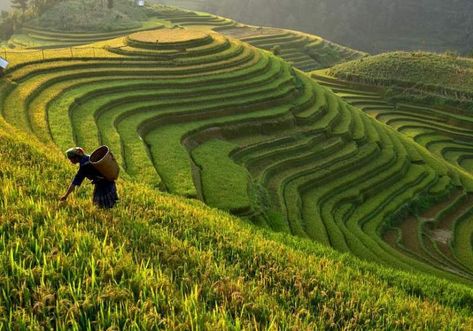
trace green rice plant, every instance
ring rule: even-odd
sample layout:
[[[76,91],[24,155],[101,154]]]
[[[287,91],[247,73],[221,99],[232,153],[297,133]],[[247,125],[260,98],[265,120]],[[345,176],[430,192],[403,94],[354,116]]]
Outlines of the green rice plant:
[[[120,188],[128,192],[111,215],[93,208],[83,192],[67,206],[60,206],[53,199],[62,186],[61,179],[72,175],[72,171],[64,168],[62,157],[31,141],[25,142],[20,134],[12,138],[2,132],[2,193],[1,208],[8,208],[8,222],[2,222],[3,268],[7,278],[2,278],[3,297],[14,300],[1,302],[8,316],[4,322],[12,326],[64,328],[70,327],[85,328],[89,326],[150,328],[156,325],[171,328],[190,328],[200,326],[227,328],[241,326],[247,328],[293,327],[302,328],[331,327],[428,328],[467,327],[470,323],[471,292],[469,288],[449,283],[433,277],[402,273],[360,261],[349,256],[342,256],[308,241],[267,232],[196,202],[185,201],[174,196],[159,194],[140,184],[122,181]],[[321,313],[302,315],[293,313],[294,305]],[[46,318],[51,310],[55,312],[56,320],[51,321]],[[35,192],[35,200],[25,199],[31,192]],[[22,291],[19,284],[26,284]]]
[[[471,322],[470,306],[471,289],[432,277],[398,272],[338,254],[311,242],[265,231],[195,202],[185,201],[177,197],[159,194],[143,185],[123,182],[120,187],[128,192],[111,217],[105,213],[92,209],[85,194],[80,194],[67,206],[57,205],[52,198],[61,187],[60,177],[72,175],[64,166],[60,154],[46,154],[45,147],[24,141],[21,135],[1,133],[1,145],[3,178],[1,208],[9,208],[9,222],[2,222],[2,260],[4,273],[1,304],[5,312],[2,323],[12,327],[49,326],[59,328],[96,326],[126,328],[128,324],[145,329],[158,326],[190,328],[205,322],[207,326],[228,328],[238,326],[263,328],[285,326],[310,327],[336,325],[340,327],[399,327],[428,328],[467,327]],[[289,305],[311,308],[315,304],[320,313],[304,316],[294,314]],[[36,202],[23,198],[32,189],[36,190]],[[330,309],[335,315],[328,320],[323,309]],[[53,322],[46,317],[52,310],[57,318]],[[18,150],[22,151],[20,164],[13,155],[18,156]],[[244,308],[246,302],[252,302],[252,309]]]
[[[89,31],[91,32],[66,32],[62,31],[45,29],[41,27],[26,24],[22,29],[22,35],[14,35],[12,38],[16,44],[21,37],[20,43],[26,43],[27,46],[31,48],[35,47],[42,48],[60,48],[66,46],[75,46],[93,43],[99,41],[112,39],[120,36],[124,36],[134,32],[161,29],[166,26],[166,22],[155,19],[141,22],[137,28],[131,28],[124,30],[118,30],[111,32]]]
[[[473,209],[470,210],[455,221],[453,230],[454,232],[454,239],[451,245],[454,251],[455,255],[462,263],[466,267],[472,271],[471,262],[473,257],[472,248],[472,228],[470,220],[473,214]]]
[[[228,155],[236,146],[220,140],[212,140],[208,142],[200,145],[191,152],[193,162],[196,164],[203,189],[203,200],[210,206],[236,213],[250,209],[252,204],[249,199],[248,190],[248,182],[249,176],[246,169],[232,162]]]
[[[401,202],[403,198],[406,202],[413,197],[408,194],[413,194],[406,190],[406,185],[402,186],[398,185],[394,185],[392,189],[397,189],[401,190],[401,189],[405,190],[405,193],[399,197],[398,201]],[[364,227],[369,235],[370,234],[373,239],[374,237],[372,235],[376,230],[380,223],[373,223],[370,225],[365,225]],[[426,176],[419,176],[412,182],[412,186],[418,183],[422,183],[422,181],[426,182],[430,178]],[[414,262],[414,263],[410,264],[410,267],[414,266],[417,268],[427,270],[429,269],[429,267],[420,265]],[[377,241],[380,245],[385,247],[385,249],[389,250],[388,246],[380,240]],[[449,277],[445,272],[441,272],[437,271],[438,274],[442,274],[447,277]],[[400,254],[401,261],[403,258],[402,258]],[[364,224],[367,221],[363,221]],[[431,271],[434,272],[436,271]]]
[[[341,114],[340,118],[341,118],[340,122],[335,125],[332,129],[332,134],[334,135],[351,137],[351,133],[353,129],[355,124],[353,120],[352,113],[353,112],[348,109],[348,105],[344,103],[339,103],[340,112]]]
[[[185,149],[180,143],[185,133],[202,127],[209,124],[218,125],[218,117],[191,123],[182,122],[178,125],[160,126],[158,131],[153,124],[154,130],[142,135],[145,137],[145,141],[151,145],[150,151],[157,169],[170,191],[189,196],[195,196],[195,189],[192,180],[189,163],[189,158]],[[249,115],[245,113],[234,115],[229,115],[219,120],[222,124],[226,122],[230,123],[236,121],[248,121],[256,119],[271,118],[280,116],[288,112],[288,106],[280,106],[258,111],[254,111]]]
[[[320,135],[316,135],[312,137],[301,134],[298,136],[295,134],[291,136],[291,140],[281,141],[271,146],[271,145],[264,143],[264,150],[259,150],[263,145],[259,146],[257,142],[254,149],[245,151],[245,160],[238,160],[233,156],[232,158],[242,164],[251,171],[252,175],[256,178],[260,177],[264,180],[268,167],[277,167],[280,161],[291,157],[291,156],[303,154],[316,148],[315,144],[323,142],[324,137]]]
[[[307,226],[306,218],[301,218],[296,208],[300,207],[299,203],[291,204],[289,200],[299,201],[298,192],[292,191],[293,197],[287,187],[294,182],[301,180],[310,174],[314,173],[330,163],[346,156],[343,149],[343,142],[337,139],[333,139],[322,143],[314,149],[316,151],[312,154],[306,155],[303,154],[299,156],[293,155],[292,159],[284,160],[284,162],[280,162],[279,167],[282,168],[279,172],[275,172],[276,166],[268,167],[264,179],[269,187],[278,185],[279,186],[275,189],[283,206],[285,214],[292,229],[299,229],[298,232],[293,230],[293,233],[311,236],[315,231],[309,231],[314,230]]]
[[[364,165],[377,155],[379,151],[376,145],[365,145],[355,152],[346,154],[349,157],[343,157],[339,159],[334,163],[321,168],[315,173],[299,185],[298,189],[303,199],[307,196],[310,200],[303,200],[303,204],[308,206],[304,210],[308,212],[308,215],[312,215],[309,219],[319,218],[325,225],[331,245],[342,251],[349,251],[344,237],[343,232],[337,224],[330,220],[333,216],[323,214],[325,211],[321,209],[322,204],[319,204],[317,199],[320,197],[322,185],[334,178],[346,179],[343,175],[350,172],[354,164]],[[319,190],[313,192],[314,183],[317,183]],[[310,231],[318,231],[315,228]]]
[[[40,84],[43,82],[39,82],[38,84],[37,82],[35,86],[40,86],[44,88],[44,85],[46,84]],[[44,116],[43,112],[42,111],[38,111],[38,115],[43,116]],[[36,107],[33,109],[37,110],[42,108],[41,107]],[[14,99],[17,97],[14,95],[11,97]],[[27,90],[28,89],[28,86],[25,86],[25,90]],[[44,126],[43,124],[43,129],[42,129],[44,133]],[[33,87],[29,87],[31,89],[33,89]],[[45,135],[43,134],[39,134],[43,136]],[[17,99],[16,101],[18,101]]]
[[[339,65],[331,69],[329,73],[334,76],[348,80],[391,87],[410,88],[410,94],[419,94],[426,93],[431,95],[453,99],[469,98],[470,80],[468,77],[468,73],[471,68],[471,60],[466,58],[456,57],[457,58],[446,55],[420,52],[393,52],[366,58]]]
[[[355,143],[344,145],[339,151],[334,151],[327,159],[323,159],[320,164],[314,164],[315,167],[304,172],[299,173],[298,176],[287,181],[284,188],[284,198],[286,201],[288,215],[288,219],[292,222],[300,221],[305,231],[309,237],[323,244],[330,245],[331,242],[327,233],[326,226],[318,214],[310,192],[301,192],[300,188],[312,178],[317,176],[317,171],[341,161],[346,160],[353,157],[359,151]]]
[[[362,57],[366,54],[356,51],[347,49],[339,45],[331,44],[331,47],[319,48],[315,47],[314,44],[328,45],[329,43],[316,36],[306,34],[295,31],[281,29],[267,28],[258,29],[254,27],[244,27],[221,30],[225,34],[234,36],[259,48],[270,50],[276,46],[280,47],[281,51],[279,55],[286,61],[292,62],[298,69],[309,72],[318,69],[332,66],[337,63],[343,62],[349,59],[353,59]]]
[[[299,119],[304,122],[312,119],[314,121],[324,115],[327,110],[326,103],[326,95],[323,88],[319,86],[314,86],[313,91],[315,102],[311,107],[301,110],[295,112],[296,119]]]
[[[292,233],[302,236],[306,236],[303,226],[290,218],[287,214],[291,206],[287,204],[285,196],[285,189],[286,183],[293,179],[298,177],[304,172],[310,171],[331,152],[337,149],[342,144],[340,140],[335,139],[324,141],[319,137],[306,142],[286,150],[282,149],[278,151],[280,155],[278,158],[271,158],[275,161],[267,164],[258,179],[260,184],[267,188],[271,193],[273,209],[279,209],[282,214],[286,218]]]
[[[326,76],[322,73],[316,73],[313,76],[325,85],[336,89],[338,95],[342,96],[346,100],[352,104],[358,105],[376,119],[394,127],[399,131],[412,138],[417,142],[428,149],[435,154],[445,159],[456,166],[463,167],[456,159],[468,157],[468,149],[462,146],[468,146],[471,119],[461,111],[449,111],[438,108],[402,103],[395,106],[386,103],[380,94],[376,97],[375,94],[366,95],[364,91],[371,88],[365,85],[358,85],[354,83],[337,80]],[[450,141],[458,146],[450,148]],[[449,153],[452,149],[457,152]],[[449,144],[445,145],[448,140]],[[448,158],[445,156],[449,154]]]
[[[351,196],[355,199],[364,199],[364,196],[359,191],[366,185],[373,185],[363,174],[366,172],[373,173],[371,180],[376,181],[376,174],[379,168],[383,174],[383,166],[391,171],[395,171],[396,167],[391,167],[396,159],[393,156],[389,157],[389,153],[382,153],[380,155],[372,154],[365,154],[365,162],[372,161],[368,164],[362,163],[364,159],[360,159],[349,160],[349,162],[355,162],[357,160],[357,163],[350,163],[346,170],[355,172],[349,177],[341,176],[342,172],[338,171],[338,179],[336,171],[330,176],[325,176],[323,180],[328,183],[319,189],[316,196],[313,195],[314,203],[319,206],[320,217],[328,223],[330,218],[337,219],[337,214],[333,214],[333,210],[338,202],[348,196]],[[370,258],[374,258],[371,253],[366,251],[366,249],[355,240],[351,239],[353,235],[345,229],[345,224],[341,223],[337,225],[344,234],[346,240],[353,244],[347,243],[351,251],[355,252],[358,256]],[[365,165],[356,170],[349,167],[355,165]],[[332,241],[341,242],[341,239],[333,237]],[[373,159],[373,155],[378,156]],[[322,184],[321,179],[318,181]]]
[[[184,105],[180,107],[185,111],[188,107],[186,109],[184,101],[188,103],[189,103],[189,105],[194,104],[194,107],[197,101],[198,103],[198,99],[194,98],[193,98],[188,101],[184,100],[180,102]],[[164,104],[164,101],[161,107],[167,106],[166,105],[167,102],[169,105],[168,107],[172,105],[176,106],[174,107],[173,108],[174,112],[178,111],[176,107],[179,105],[176,105],[172,98],[168,101],[167,100]],[[210,103],[211,99],[209,100],[210,97],[205,96],[201,98],[206,107],[211,104]],[[237,98],[241,99],[243,97],[240,93],[236,94],[233,92]],[[151,113],[148,113],[146,116],[150,117]],[[117,116],[121,113],[115,113],[115,116]],[[161,113],[165,114],[164,109]],[[268,89],[267,85],[264,89]],[[191,92],[191,97],[193,94],[193,92]],[[216,102],[218,99],[220,98],[216,98]],[[269,85],[270,89],[271,85]],[[230,93],[229,96],[231,95]]]

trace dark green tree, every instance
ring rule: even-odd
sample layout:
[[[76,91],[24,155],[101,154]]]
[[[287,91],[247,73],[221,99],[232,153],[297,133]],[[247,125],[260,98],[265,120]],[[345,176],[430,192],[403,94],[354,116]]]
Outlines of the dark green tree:
[[[15,20],[16,18],[6,11],[1,11],[0,16],[0,39],[4,40],[8,40],[14,33],[15,25]]]
[[[108,9],[112,9],[114,5],[114,1],[112,0],[108,0],[107,3],[107,5]]]

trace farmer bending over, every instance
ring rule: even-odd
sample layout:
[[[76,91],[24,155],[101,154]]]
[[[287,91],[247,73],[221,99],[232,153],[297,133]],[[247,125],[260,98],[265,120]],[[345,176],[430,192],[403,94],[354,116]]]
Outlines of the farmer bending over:
[[[80,165],[77,173],[69,187],[65,195],[60,198],[61,201],[66,201],[68,197],[75,189],[75,188],[80,186],[85,178],[88,178],[95,185],[93,195],[93,203],[100,208],[108,209],[113,207],[118,199],[118,197],[115,182],[106,180],[90,162],[89,157],[82,148],[78,147],[67,149],[66,154],[71,163]]]

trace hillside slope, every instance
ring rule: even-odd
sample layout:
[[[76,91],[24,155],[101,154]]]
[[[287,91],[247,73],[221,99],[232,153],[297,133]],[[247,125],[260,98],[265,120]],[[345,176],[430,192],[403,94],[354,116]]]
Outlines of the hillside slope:
[[[473,322],[473,293],[471,289],[432,277],[401,273],[366,263],[307,241],[267,232],[197,202],[159,193],[143,185],[121,180],[119,187],[121,201],[113,211],[106,212],[95,209],[89,200],[90,188],[82,191],[65,205],[56,201],[74,172],[55,146],[38,144],[31,136],[17,132],[0,120],[0,285],[2,292],[0,299],[0,326],[9,329],[80,329],[93,328],[146,329],[155,328],[178,329],[317,329],[369,328],[392,329],[467,329]]]
[[[273,28],[255,27],[244,25],[233,27],[226,27],[219,30],[222,33],[239,39],[259,48],[271,51],[286,61],[291,63],[297,68],[303,71],[311,71],[317,69],[332,67],[337,64],[364,57],[368,54],[342,46],[321,38],[317,36],[289,30]]]
[[[261,0],[257,1],[245,0],[161,0],[160,2],[183,7],[190,6],[194,9],[198,9],[229,17],[250,24],[288,28],[317,34],[336,42],[357,49],[372,53],[394,50],[416,50],[437,51],[456,50],[460,52],[471,52],[473,23],[470,13],[473,9],[473,4],[467,0],[452,1],[430,0],[381,0],[362,0],[358,1],[332,0],[311,1],[303,0],[288,1],[280,0]]]
[[[473,181],[471,175],[431,155],[428,151],[367,116],[277,57],[241,42],[207,30],[168,30],[162,29],[96,43],[93,54],[88,47],[81,48],[71,57],[68,49],[54,51],[54,56],[45,60],[19,57],[0,82],[0,101],[3,117],[11,124],[34,135],[44,143],[54,143],[63,149],[77,144],[91,150],[100,143],[110,146],[126,173],[135,180],[172,193],[203,200],[210,205],[247,217],[262,226],[308,238],[369,260],[404,269],[436,274],[456,281],[472,283],[473,248],[464,237],[473,233],[470,204],[463,201],[465,214],[449,223],[444,223],[445,213],[438,212],[438,227],[453,238],[449,246],[433,238],[432,246],[443,249],[441,254],[423,256],[429,248],[417,246],[406,251],[393,246],[382,236],[391,224],[402,220],[408,215],[417,215],[441,202],[450,206],[450,194],[469,195],[473,189]]]
[[[428,149],[435,155],[473,174],[473,117],[472,112],[473,88],[472,73],[473,63],[471,59],[454,56],[428,53],[416,53],[396,52],[383,54],[345,63],[323,71],[317,71],[312,74],[321,84],[331,88],[348,102],[361,108],[376,119],[389,125]]]
[[[79,46],[123,36],[139,31],[151,30],[166,27],[180,29],[192,27],[204,30],[215,30],[249,43],[263,49],[270,50],[284,59],[291,62],[298,69],[306,71],[330,67],[337,64],[362,57],[367,54],[330,42],[317,36],[289,30],[247,26],[226,18],[200,12],[196,12],[163,5],[148,5],[143,8],[137,8],[128,3],[125,9],[131,10],[137,16],[132,24],[123,24],[109,11],[102,8],[100,4],[89,3],[88,10],[94,10],[94,15],[84,21],[83,5],[71,0],[60,4],[46,12],[42,17],[25,23],[20,32],[12,36],[8,43],[9,47],[17,49],[49,49]],[[16,54],[10,50],[5,50],[4,57],[11,59]],[[71,18],[67,18],[61,11],[64,7],[68,8],[66,11]],[[63,29],[60,21],[67,22],[67,29]],[[37,53],[37,57],[49,57],[43,53]],[[106,19],[99,15],[105,15]]]
[[[73,0],[68,0],[60,3],[47,11],[40,17],[24,23],[21,30],[11,37],[8,43],[10,48],[19,49],[50,49],[83,45],[127,35],[133,32],[151,30],[165,27],[182,28],[186,26],[196,26],[207,29],[230,26],[237,24],[232,20],[205,13],[199,13],[161,5],[151,5],[143,7],[137,7],[132,2],[126,1],[112,10],[104,9],[104,3],[90,2],[84,3]],[[117,13],[121,8],[125,13]]]
[[[422,96],[434,96],[471,105],[473,98],[473,59],[451,55],[420,52],[392,52],[369,57],[341,64],[332,68],[327,72],[331,75],[339,78],[362,83],[382,85],[389,88],[398,89],[400,93]]]
[[[438,94],[433,94],[422,89],[422,84],[405,81],[401,84],[412,84],[412,86],[402,88],[396,85],[392,85],[388,88],[373,84],[387,84],[388,80],[357,79],[366,83],[355,82],[351,80],[345,80],[328,75],[326,70],[312,72],[312,76],[321,84],[331,88],[346,101],[359,107],[378,120],[391,126],[428,149],[434,154],[461,168],[473,173],[473,139],[471,132],[473,125],[473,116],[468,107],[462,108],[445,106],[446,100],[444,93],[441,99]],[[436,89],[448,89],[448,86],[443,86]],[[368,81],[372,81],[372,85],[367,85]],[[457,96],[461,96],[460,92],[456,91]],[[466,105],[471,104],[465,100]],[[388,81],[394,84],[393,80]]]

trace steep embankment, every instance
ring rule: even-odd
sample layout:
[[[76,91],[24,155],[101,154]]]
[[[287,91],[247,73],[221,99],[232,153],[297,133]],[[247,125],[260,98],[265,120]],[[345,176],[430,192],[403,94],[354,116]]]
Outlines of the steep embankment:
[[[283,0],[261,0],[257,1],[245,0],[161,0],[162,3],[202,10],[225,16],[250,24],[288,28],[318,34],[328,39],[351,47],[369,52],[380,52],[399,49],[437,51],[455,50],[469,53],[472,49],[472,19],[470,14],[473,9],[473,4],[467,0],[454,1],[430,0],[384,0],[380,1],[366,0],[357,1],[335,0],[310,1],[304,0],[287,1]]]
[[[143,185],[119,181],[120,203],[114,210],[107,212],[96,210],[89,200],[90,188],[78,194],[65,205],[56,201],[74,172],[60,152],[53,146],[40,144],[28,134],[19,133],[0,120],[0,289],[0,325],[9,329],[82,329],[93,328],[146,329],[155,328],[178,329],[277,329],[281,328],[310,329],[376,328],[385,329],[466,329],[473,323],[472,312],[473,294],[471,289],[432,277],[401,273],[366,263],[307,241],[265,231],[197,202],[159,193]]]
[[[473,231],[470,217],[441,227],[455,240],[440,257],[423,258],[422,251],[405,252],[394,247],[383,236],[390,224],[447,199],[453,193],[469,195],[473,187],[470,175],[434,157],[427,151],[385,126],[373,120],[274,55],[213,32],[184,29],[175,31],[163,29],[139,33],[95,44],[96,50],[92,54],[87,46],[71,56],[59,49],[47,60],[19,57],[9,70],[0,87],[2,114],[9,123],[34,135],[43,143],[55,143],[63,149],[78,144],[89,150],[100,144],[109,144],[126,172],[131,178],[180,195],[202,199],[210,205],[245,216],[263,226],[309,238],[369,260],[404,269],[436,274],[457,281],[471,283],[472,247],[463,239]],[[464,206],[467,217],[471,209],[469,204]],[[433,246],[441,244],[434,239]]]

